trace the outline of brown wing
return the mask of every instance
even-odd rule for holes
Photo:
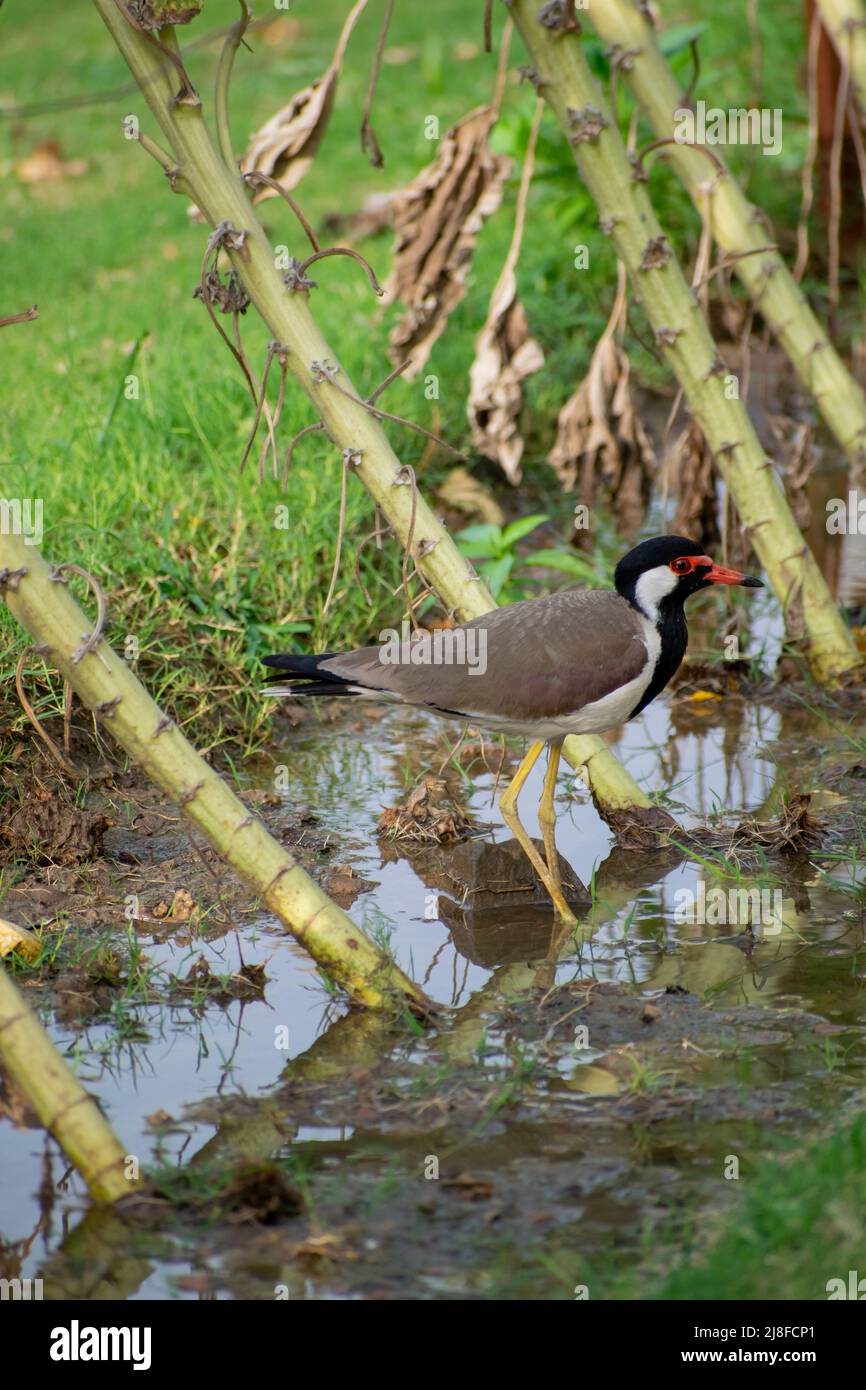
[[[472,674],[469,665],[387,663],[381,659],[382,647],[367,648],[325,661],[320,667],[374,689],[391,692],[412,703],[455,713],[486,714],[513,720],[535,720],[572,714],[638,676],[646,665],[648,654],[641,620],[626,600],[611,592],[572,590],[504,607],[463,625],[467,635],[474,629],[477,654],[486,657],[484,673]],[[486,650],[479,644],[483,632]]]

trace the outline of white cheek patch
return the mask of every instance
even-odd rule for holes
[[[655,623],[658,618],[658,607],[663,598],[672,593],[679,583],[679,576],[675,575],[666,564],[650,569],[640,576],[635,588],[635,598],[638,605],[650,620]]]

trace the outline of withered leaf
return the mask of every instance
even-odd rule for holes
[[[494,1185],[492,1181],[484,1176],[467,1172],[463,1172],[453,1177],[444,1177],[440,1183],[443,1188],[457,1191],[460,1195],[471,1201],[483,1201],[488,1199],[493,1195]]]
[[[299,92],[253,135],[241,165],[245,173],[260,173],[276,180],[287,191],[296,186],[310,167],[326,130],[331,114],[348,41],[357,20],[367,5],[367,0],[357,0],[342,28],[332,61],[321,77]],[[256,194],[256,202],[276,195],[275,190],[264,187]]]
[[[145,30],[154,31],[166,25],[178,26],[188,24],[201,12],[204,0],[133,0],[127,7]]]
[[[486,322],[476,340],[474,361],[470,370],[470,391],[467,409],[474,445],[483,455],[499,463],[510,483],[517,483],[521,476],[520,462],[525,446],[518,424],[523,403],[523,381],[543,366],[544,354],[539,344],[530,335],[526,315],[517,295],[516,271],[522,240],[526,206],[543,103],[539,101],[524,163],[511,246],[491,298]]]
[[[455,804],[446,804],[445,781],[427,773],[410,793],[402,806],[383,809],[376,831],[391,838],[444,843],[461,839],[470,831],[471,825],[468,817],[461,807]]]
[[[186,922],[191,921],[197,925],[200,915],[199,907],[192,895],[184,888],[178,888],[174,893],[171,904],[163,900],[155,905],[151,914],[154,918],[161,919],[170,918],[176,922]]]
[[[260,21],[256,31],[257,38],[263,40],[269,47],[276,48],[287,46],[295,42],[303,32],[303,26],[299,20],[282,15],[276,15],[272,18]]]
[[[657,464],[653,447],[637,411],[632,394],[629,359],[613,338],[617,310],[597,346],[585,379],[559,412],[555,443],[548,458],[567,490],[578,484],[581,500],[592,506],[601,480],[608,492],[616,519],[626,537],[634,537],[643,521]]]
[[[289,1248],[288,1253],[290,1258],[304,1257],[325,1259],[335,1261],[353,1261],[358,1259],[359,1255],[349,1244],[341,1232],[331,1232],[321,1231],[308,1235],[303,1241]]]
[[[487,320],[476,341],[476,354],[470,372],[470,392],[467,407],[474,446],[485,456],[500,464],[509,482],[516,483],[521,479],[520,461],[523,453],[524,441],[519,429],[519,418],[523,403],[522,381],[543,367],[544,354],[536,340],[530,336],[526,315],[516,293],[516,280],[512,270],[501,277],[492,296]]]
[[[672,528],[674,534],[687,535],[709,549],[716,547],[720,540],[716,491],[712,456],[700,426],[695,420],[691,420],[675,441],[665,457],[665,467],[671,477],[678,496],[678,505]]]
[[[482,521],[500,526],[504,523],[505,513],[490,491],[473,475],[464,466],[457,466],[451,470],[445,480],[436,491],[436,496],[445,506],[470,516],[478,516]]]
[[[17,951],[23,959],[31,962],[37,959],[41,950],[41,944],[39,938],[30,930],[4,918],[0,918],[0,959]]]
[[[799,793],[791,796],[775,819],[767,822],[760,822],[753,817],[747,817],[739,824],[734,833],[733,848],[758,847],[767,850],[790,852],[802,852],[820,840],[825,823],[811,814],[812,796],[808,793]]]
[[[87,163],[82,159],[64,160],[60,143],[54,140],[44,140],[35,145],[31,152],[16,164],[15,173],[20,182],[27,184],[35,184],[53,182],[66,178],[81,177],[88,169]]]
[[[784,465],[783,477],[786,493],[796,520],[801,530],[806,530],[811,523],[813,507],[810,495],[809,481],[820,460],[820,451],[815,443],[813,426],[808,422],[799,422],[784,415],[768,412],[767,418],[778,447],[778,454]]]
[[[406,312],[390,335],[390,355],[396,364],[411,355],[412,361],[404,376],[410,380],[421,370],[433,346],[445,328],[449,314],[464,296],[478,234],[485,221],[499,206],[511,164],[509,157],[493,154],[487,139],[497,114],[491,106],[483,106],[463,117],[442,139],[436,158],[395,198],[395,266],[388,288],[406,305]]]

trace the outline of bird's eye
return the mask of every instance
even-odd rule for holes
[[[673,572],[681,575],[689,572],[691,567],[689,561],[684,558],[678,558],[671,562],[670,567]]]

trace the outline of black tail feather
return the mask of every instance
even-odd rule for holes
[[[269,667],[287,671],[298,676],[314,676],[318,674],[321,663],[340,654],[336,652],[327,652],[311,655],[290,653],[269,655],[263,658],[263,664]],[[342,679],[326,672],[329,679],[340,680]]]
[[[267,693],[278,693],[282,696],[300,697],[305,696],[340,696],[358,694],[357,689],[352,688],[353,682],[330,671],[322,671],[320,667],[322,662],[340,654],[335,652],[314,655],[292,654],[275,654],[263,658],[263,665],[288,673],[287,679],[272,687]]]

